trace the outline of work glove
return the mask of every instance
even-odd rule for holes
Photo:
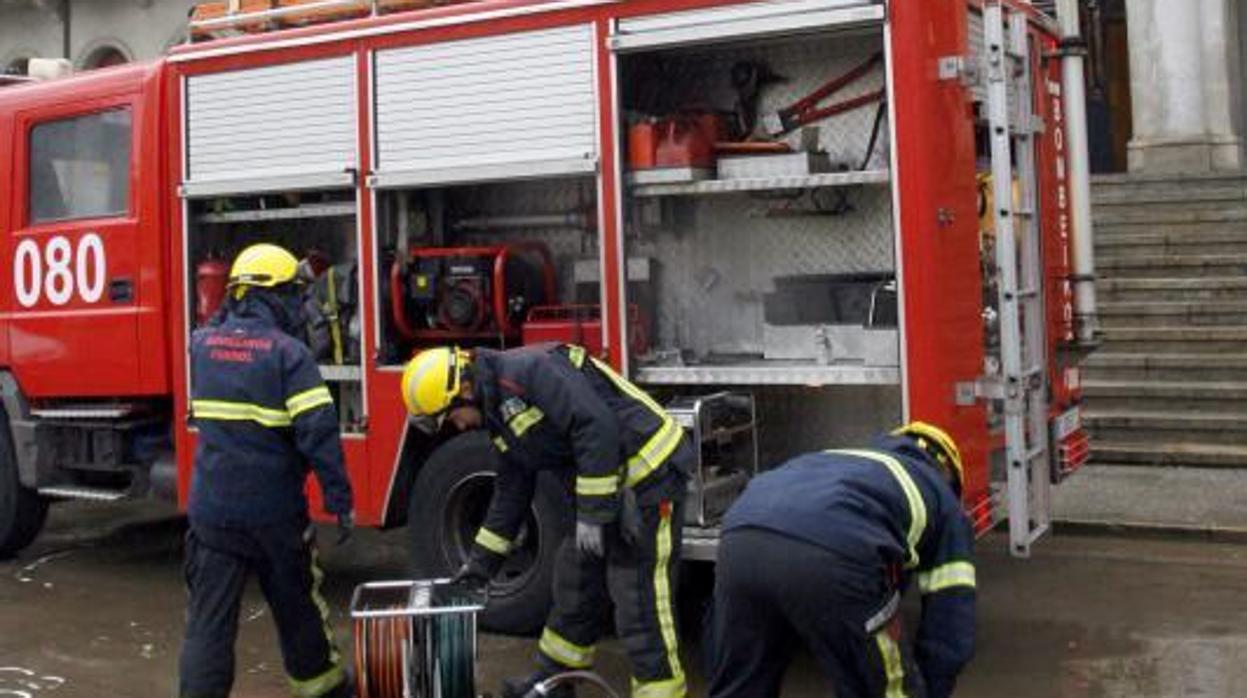
[[[485,591],[490,580],[491,576],[480,562],[474,558],[469,558],[451,578],[450,585],[470,593],[481,593]]]
[[[339,546],[346,544],[352,538],[355,525],[355,518],[353,510],[338,515],[337,520],[337,527],[338,533],[336,543]]]
[[[603,528],[600,524],[583,521],[577,521],[576,528],[576,547],[582,555],[597,557],[603,557],[605,550]]]

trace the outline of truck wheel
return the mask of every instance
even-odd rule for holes
[[[47,501],[32,490],[21,485],[12,440],[7,421],[0,411],[0,559],[6,559],[15,555],[29,545],[42,529],[47,513]]]
[[[426,579],[452,576],[467,559],[478,529],[484,520],[491,499],[496,472],[500,464],[499,456],[482,431],[454,437],[431,455],[422,468],[414,485],[408,517],[414,565],[418,574]],[[511,553],[490,586],[490,602],[480,621],[486,629],[509,634],[532,634],[541,629],[551,604],[555,552],[571,526],[571,507],[566,493],[554,479],[541,475],[532,505]]]

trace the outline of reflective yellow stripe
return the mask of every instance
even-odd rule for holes
[[[312,577],[311,598],[319,613],[322,623],[322,628],[330,650],[329,661],[333,666],[323,673],[313,678],[301,680],[289,677],[289,683],[292,693],[299,698],[318,698],[336,687],[346,679],[345,671],[334,638],[329,622],[329,607],[320,591],[325,575],[320,567],[318,549],[314,543],[309,543],[310,569]]]
[[[626,484],[630,487],[635,486],[656,469],[660,467],[678,446],[682,435],[682,429],[649,395],[619,375],[607,364],[595,358],[591,358],[593,365],[623,393],[643,404],[662,420],[663,424],[638,453],[628,460]]]
[[[544,630],[539,642],[539,650],[551,659],[566,667],[582,669],[591,667],[594,661],[595,647],[585,647],[577,645],[568,641],[547,627]]]
[[[885,694],[885,698],[905,698],[904,679],[904,668],[899,647],[885,629],[876,634],[876,641],[883,661],[887,682]]]
[[[949,588],[962,586],[972,588],[976,588],[976,572],[972,563],[963,561],[949,563],[918,575],[919,588],[923,594],[935,593]]]
[[[606,496],[615,494],[618,490],[619,480],[618,476],[593,477],[577,476],[576,481],[575,490],[577,495],[590,496]]]
[[[657,415],[665,419],[668,415],[650,396],[619,375],[607,364],[596,358],[592,358],[593,365],[619,389],[629,396],[645,405]]]
[[[505,440],[501,436],[497,436],[492,438],[492,442],[499,453],[506,453],[509,449],[509,448]]]
[[[516,415],[510,420],[509,425],[513,432],[517,437],[521,437],[531,428],[538,423],[544,418],[544,414],[538,407],[532,406]]]
[[[344,363],[343,341],[339,324],[339,306],[336,295],[335,271],[332,265],[328,270],[327,286],[328,300],[324,309],[329,326],[333,353],[334,363],[340,365]]]
[[[199,399],[191,401],[192,416],[196,419],[228,421],[253,421],[267,427],[279,427],[290,426],[292,422],[289,413],[281,410],[268,408],[252,403],[248,403]]]
[[[925,504],[918,487],[904,467],[897,459],[879,452],[859,450],[834,450],[827,453],[837,453],[872,460],[882,464],[889,470],[900,486],[908,502],[911,519],[907,537],[909,547],[906,568],[911,569],[919,564],[919,557],[917,547],[926,528],[927,516]]]
[[[631,685],[631,698],[684,698],[687,694],[686,682],[682,676],[677,678],[659,681],[643,682],[633,678]]]
[[[672,609],[673,603],[669,580],[673,543],[671,525],[672,514],[660,515],[656,544],[656,559],[654,571],[654,584],[656,613],[673,681],[678,680],[683,688],[684,676],[679,658],[677,637]],[[664,693],[645,693],[654,696],[669,695]]]
[[[571,363],[577,368],[582,368],[586,358],[586,351],[583,347],[575,345],[568,345],[568,357]]]
[[[333,398],[327,386],[321,385],[294,395],[286,400],[286,404],[289,415],[292,419],[307,411],[321,406],[333,404]]]
[[[298,698],[319,698],[339,686],[346,678],[343,666],[338,664],[317,677],[301,681],[289,677],[289,683],[292,694]]]
[[[500,555],[505,555],[510,552],[512,545],[511,541],[491,531],[484,527],[480,527],[475,538],[475,542],[490,551]]]
[[[634,486],[644,480],[648,475],[661,466],[674,451],[678,447],[683,434],[682,430],[674,420],[667,417],[662,426],[642,448],[640,452],[628,460],[626,484],[630,487]]]

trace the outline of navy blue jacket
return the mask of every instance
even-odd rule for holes
[[[684,431],[651,397],[576,346],[545,344],[503,351],[477,349],[472,366],[473,387],[494,444],[503,457],[489,511],[476,539],[474,555],[496,566],[508,552],[530,506],[538,471],[551,470],[564,476],[575,496],[578,519],[606,525],[618,519],[623,488],[631,489],[643,505],[651,498],[671,498],[683,495],[687,465],[680,460],[686,449],[679,449]]]
[[[310,466],[315,469],[329,514],[342,514],[352,511],[352,493],[346,474],[335,405],[307,346],[280,330],[281,307],[255,291],[232,303],[219,324],[194,331],[191,344],[192,417],[199,433],[189,501],[190,523],[218,527],[262,526],[308,517],[304,487]]]
[[[960,502],[942,475],[907,438],[882,438],[874,449],[809,453],[792,459],[778,468],[756,476],[725,516],[724,531],[750,527],[770,530],[811,543],[895,579],[894,590],[903,591],[916,576],[923,595],[922,622],[915,643],[915,656],[932,698],[951,695],[957,675],[973,654],[975,634],[975,574],[972,557],[973,531]]]

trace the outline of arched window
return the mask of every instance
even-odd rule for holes
[[[124,64],[130,62],[130,58],[127,53],[117,46],[109,44],[105,44],[96,47],[87,54],[81,65],[81,69],[88,70]]]

